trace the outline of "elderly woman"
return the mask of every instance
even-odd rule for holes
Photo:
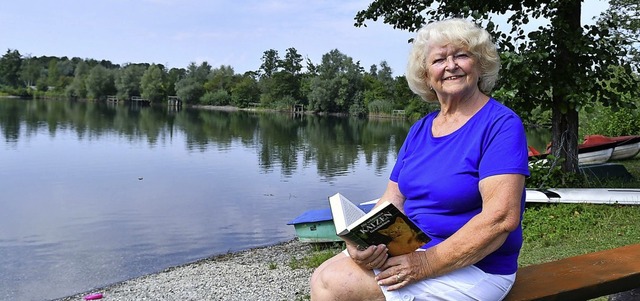
[[[386,245],[371,246],[363,250],[347,243],[347,249],[319,266],[311,278],[311,300],[501,300],[509,291],[515,279],[518,255],[522,244],[522,232],[521,223],[525,200],[524,187],[525,177],[529,175],[527,163],[527,146],[524,128],[520,119],[514,112],[489,96],[497,78],[500,64],[496,48],[487,31],[464,19],[451,19],[430,24],[418,31],[410,55],[406,77],[411,89],[426,101],[437,101],[441,109],[427,115],[412,126],[400,151],[381,201],[388,200],[403,210],[432,240],[414,252],[405,255],[388,257]]]

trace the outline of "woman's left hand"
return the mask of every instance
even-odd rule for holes
[[[391,291],[399,289],[411,283],[427,277],[430,270],[426,255],[427,252],[421,251],[417,251],[403,255],[390,257],[381,268],[381,272],[375,278],[379,285],[387,286],[387,290]]]

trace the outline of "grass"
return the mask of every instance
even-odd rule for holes
[[[519,259],[520,266],[542,263],[602,250],[610,249],[631,244],[640,243],[640,227],[636,226],[640,218],[640,206],[635,206],[584,204],[544,204],[532,205],[528,204],[525,210],[523,224],[524,242]],[[591,187],[626,188],[640,188],[640,156],[636,156],[633,160],[619,161],[633,177],[635,181],[623,182],[614,180],[605,182],[593,183]],[[609,297],[599,297],[591,301],[606,301]]]
[[[521,266],[546,262],[567,257],[636,243],[640,243],[640,227],[636,226],[640,216],[640,207],[636,206],[585,204],[527,204],[525,211],[523,223],[524,235],[524,244],[521,252],[520,261]],[[598,183],[599,187],[611,187],[640,188],[640,156],[632,160],[619,161],[631,174],[635,180],[631,182],[622,182],[610,181]]]
[[[640,243],[640,229],[637,225],[640,220],[640,206],[636,206],[585,204],[527,204],[523,220],[524,242],[519,261],[520,266],[542,263],[569,257],[631,244]],[[631,160],[620,161],[635,179],[631,182],[623,182],[609,181],[605,183],[598,183],[599,187],[611,187],[640,188],[640,155]],[[341,251],[342,247],[335,244],[327,248],[319,246],[307,257],[295,263],[301,266],[315,268],[325,260]],[[592,300],[603,301],[607,297],[602,297]]]
[[[289,267],[293,269],[302,268],[315,268],[328,259],[341,252],[345,248],[344,243],[337,242],[335,243],[313,244],[313,248],[311,253],[307,256],[301,259],[292,258],[289,263]]]
[[[526,208],[523,224],[524,234],[524,244],[521,252],[520,261],[521,266],[551,261],[571,256],[603,250],[640,242],[640,229],[636,226],[640,216],[640,208],[632,206],[580,204],[557,204],[553,205],[539,205]]]

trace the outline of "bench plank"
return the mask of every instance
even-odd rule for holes
[[[640,287],[640,244],[635,244],[618,248],[591,253],[567,258],[556,261],[523,267],[519,269],[513,288],[504,300],[509,301],[540,300],[586,300]]]

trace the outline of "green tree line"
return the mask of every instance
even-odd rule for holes
[[[638,2],[633,0],[611,0],[607,11],[602,14],[594,25],[580,25],[582,0],[548,0],[536,2],[517,0],[452,2],[412,0],[402,1],[376,0],[355,16],[356,26],[364,26],[366,20],[380,20],[397,28],[414,31],[429,21],[455,16],[472,17],[493,33],[501,54],[503,69],[493,95],[520,114],[526,122],[552,125],[552,152],[565,160],[565,170],[577,171],[578,117],[580,112],[590,113],[603,106],[615,110],[636,110],[640,88],[639,64],[640,18]],[[264,51],[258,70],[237,74],[231,66],[213,67],[206,62],[199,64],[192,63],[185,68],[168,68],[159,64],[126,64],[122,66],[103,60],[57,57],[23,57],[18,50],[9,49],[0,59],[0,92],[25,96],[60,96],[83,99],[105,99],[109,94],[125,100],[138,95],[153,102],[160,102],[175,94],[186,104],[248,106],[257,104],[264,108],[288,109],[295,105],[304,105],[307,110],[320,113],[344,113],[353,115],[391,114],[393,110],[403,110],[413,117],[421,116],[434,108],[418,99],[408,88],[404,76],[395,76],[385,60],[366,69],[359,61],[335,49],[323,55],[320,62],[304,59],[295,48],[287,48],[282,56],[275,48]],[[501,29],[491,18],[496,15],[506,15],[511,28]],[[548,24],[529,31],[523,27],[536,18],[548,20]]]
[[[160,64],[128,64],[120,65],[104,60],[43,56],[39,57],[23,56],[18,50],[10,49],[0,58],[0,92],[27,97],[62,97],[91,100],[104,100],[113,95],[119,100],[130,100],[133,96],[145,98],[154,103],[164,102],[169,96],[176,96],[186,104],[247,107],[258,105],[263,108],[287,110],[296,105],[304,105],[307,110],[320,113],[348,113],[353,115],[380,114],[391,114],[394,109],[403,110],[410,109],[418,115],[424,113],[425,106],[408,88],[404,76],[393,76],[393,71],[385,60],[366,69],[358,61],[336,49],[323,55],[321,62],[315,64],[308,59],[304,60],[295,48],[287,48],[283,57],[277,50],[271,49],[264,52],[258,70],[237,74],[233,67],[224,65],[213,67],[207,62],[189,64],[186,68],[167,68]]]

